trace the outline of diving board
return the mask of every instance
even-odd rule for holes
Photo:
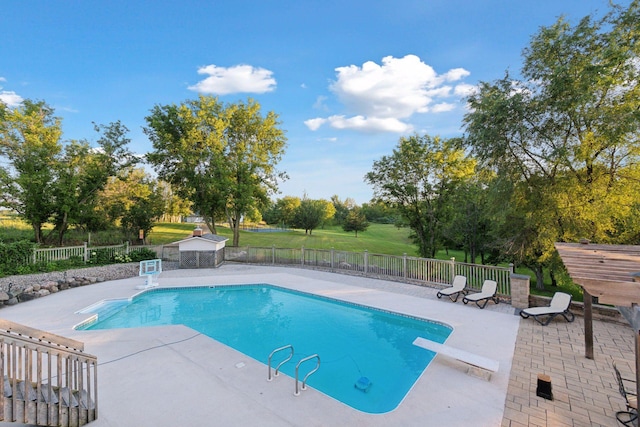
[[[414,341],[413,344],[417,346],[445,356],[458,360],[475,368],[479,368],[485,371],[493,372],[497,372],[499,367],[499,363],[498,361],[481,356],[429,340],[418,336]]]

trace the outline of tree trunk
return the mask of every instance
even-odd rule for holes
[[[217,232],[215,224],[215,219],[212,217],[204,216],[204,218],[205,224],[209,230],[212,234],[217,234]]]
[[[34,236],[36,243],[41,244],[43,243],[42,239],[42,235],[41,224],[37,223],[39,224],[32,224],[32,227],[34,231]]]
[[[239,244],[239,240],[240,222],[238,218],[239,217],[234,217],[230,215],[227,215],[228,222],[233,233],[233,246],[238,248]]]
[[[238,247],[239,245],[239,223],[235,224],[234,223],[233,234],[233,245],[234,247]]]
[[[539,290],[544,290],[544,278],[542,266],[538,265],[536,265],[534,269],[535,274],[536,278],[536,289]]]
[[[557,280],[553,271],[553,269],[550,269],[551,286],[556,287],[557,287]]]
[[[68,228],[68,213],[65,212],[62,219],[62,223],[59,225],[58,232],[58,246],[63,246],[63,241],[64,235],[66,232]]]

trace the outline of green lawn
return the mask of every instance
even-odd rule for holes
[[[343,231],[339,226],[328,226],[323,229],[313,230],[311,235],[305,234],[303,230],[296,230],[281,232],[259,232],[241,231],[239,246],[293,248],[334,249],[344,251],[361,252],[366,250],[372,253],[399,255],[406,254],[412,256],[417,256],[416,249],[409,239],[409,229],[400,229],[390,224],[372,224],[366,232],[359,232],[357,239],[354,232],[348,233]],[[218,226],[218,234],[229,238],[231,244],[232,236],[230,228]]]
[[[241,231],[240,246],[291,248],[328,249],[355,252],[366,251],[377,254],[418,256],[415,246],[409,238],[410,229],[398,228],[390,224],[371,224],[367,231],[358,233],[357,239],[354,232],[347,233],[337,226],[327,226],[313,231],[311,235],[305,234],[303,230],[295,230],[283,232],[259,232]],[[160,245],[174,242],[191,236],[196,224],[189,223],[157,223],[147,238],[149,244]],[[33,233],[29,226],[12,217],[0,218],[0,239],[6,241],[25,239],[32,239]],[[552,296],[555,291],[560,290],[570,293],[576,301],[582,301],[581,289],[567,280],[562,280],[563,285],[559,288],[552,288],[550,279],[545,277],[545,291],[535,290],[535,277],[529,269],[519,268],[517,273],[529,275],[532,281],[531,290],[532,294]],[[92,245],[117,244],[121,242],[108,242],[109,238],[113,239],[113,232],[92,233],[91,240]],[[460,251],[441,251],[436,254],[436,259],[448,259],[455,257],[457,261],[464,262],[464,253]],[[73,241],[68,244],[81,244],[77,242],[87,241],[88,236],[74,231],[69,234]],[[228,238],[231,245],[232,233],[228,227],[218,226],[217,233]]]

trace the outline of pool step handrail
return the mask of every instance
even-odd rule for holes
[[[279,371],[282,365],[287,362],[292,358],[294,354],[294,347],[290,344],[277,348],[271,352],[268,358],[268,381],[272,380],[271,360],[275,353],[288,349],[290,349],[290,353],[288,357],[279,363],[275,370],[274,376],[279,376]]]
[[[296,366],[295,371],[295,390],[294,395],[297,396],[300,394],[299,385],[299,368],[302,363],[315,358],[317,361],[316,365],[311,371],[307,373],[302,382],[301,390],[306,390],[306,383],[308,378],[319,369],[320,365],[320,358],[318,354],[314,354],[300,360]]]

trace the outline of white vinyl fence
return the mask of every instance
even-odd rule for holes
[[[344,251],[300,248],[299,249],[268,247],[225,247],[225,261],[278,265],[287,265],[325,269],[336,272],[354,273],[377,278],[390,278],[410,282],[420,282],[444,285],[452,283],[454,275],[463,275],[467,277],[467,287],[480,290],[485,279],[495,280],[498,284],[498,294],[506,296],[511,296],[510,281],[511,268],[463,263],[456,262],[454,258],[450,260],[441,260],[412,257],[406,255],[398,256],[379,254],[372,254],[367,251],[361,252],[348,252]]]
[[[484,281],[488,279],[498,282],[498,294],[505,296],[511,296],[510,279],[512,268],[455,262],[454,258],[443,260],[413,257],[405,255],[397,256],[365,252],[352,252],[320,249],[263,247],[228,247],[224,247],[224,261],[240,262],[257,264],[286,265],[310,268],[325,269],[331,271],[404,281],[410,283],[418,283],[446,285],[452,283],[454,275],[462,275],[467,277],[467,287],[480,290]],[[34,263],[58,261],[78,256],[87,263],[94,251],[109,251],[109,255],[126,254],[144,248],[151,248],[164,260],[177,260],[179,255],[175,246],[137,246],[131,247],[126,243],[122,245],[94,247],[82,246],[58,248],[35,249],[30,262]]]

